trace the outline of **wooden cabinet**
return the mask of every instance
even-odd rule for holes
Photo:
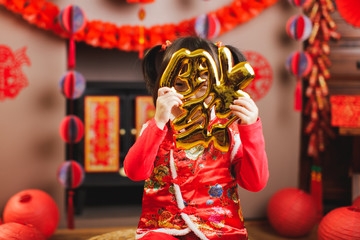
[[[144,96],[148,95],[144,83],[140,82],[88,82],[83,97],[67,104],[68,114],[73,110],[73,114],[77,116],[85,123],[84,114],[84,99],[89,96],[116,96],[119,100],[119,133],[119,160],[118,158],[120,169],[123,167],[123,161],[129,149],[134,143],[136,138],[135,125],[135,100],[137,96]],[[75,201],[77,213],[80,213],[85,206],[106,205],[137,204],[141,203],[143,187],[143,181],[135,182],[120,173],[119,170],[115,172],[85,172],[85,178],[83,184],[76,190],[75,197]],[[71,145],[67,144],[67,159],[71,156],[85,167],[84,156],[84,139],[78,143]]]

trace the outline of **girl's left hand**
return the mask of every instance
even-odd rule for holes
[[[247,125],[252,124],[256,122],[258,117],[259,111],[255,103],[252,99],[243,97],[240,97],[234,101],[232,105],[230,105],[230,108],[235,115],[240,118],[241,122],[239,123],[242,125]]]

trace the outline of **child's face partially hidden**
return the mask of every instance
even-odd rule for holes
[[[182,99],[184,103],[185,102],[190,100],[197,99],[204,97],[205,94],[207,94],[208,86],[208,72],[203,72],[198,78],[199,81],[202,82],[201,86],[197,89],[196,90],[195,94],[191,95],[189,96],[191,97],[185,97]],[[189,89],[189,85],[187,81],[185,80],[181,80],[180,78],[176,78],[174,89],[180,94],[188,91]],[[178,117],[182,112],[183,114],[183,110],[181,110],[179,105],[179,107],[173,107],[172,110],[172,114],[174,117]],[[197,111],[194,115],[192,119],[194,119],[198,117],[201,113],[200,111]],[[198,118],[194,123],[199,123],[203,121],[203,117]],[[211,97],[209,97],[204,100],[205,103],[209,104]]]

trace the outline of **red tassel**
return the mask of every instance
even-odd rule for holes
[[[69,46],[68,61],[68,69],[74,69],[75,67],[75,41],[73,35],[71,34],[69,42]]]
[[[294,110],[297,111],[301,111],[302,107],[302,90],[301,81],[299,78],[297,81],[295,93],[294,102]]]
[[[322,176],[320,168],[318,167],[313,166],[313,169],[311,173],[311,195],[312,195],[316,205],[317,211],[317,216],[319,221],[322,219],[323,215],[323,202],[322,183]],[[317,169],[319,170],[315,170],[315,168]]]
[[[68,197],[67,214],[67,219],[68,229],[74,229],[74,213],[73,198],[74,192],[71,190],[69,190],[68,193]]]

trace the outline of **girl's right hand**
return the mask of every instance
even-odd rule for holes
[[[158,90],[158,97],[156,103],[155,122],[156,120],[157,125],[160,129],[164,129],[164,127],[169,120],[173,107],[178,107],[182,104],[182,100],[183,96],[175,91],[175,90],[168,87],[163,87]]]

